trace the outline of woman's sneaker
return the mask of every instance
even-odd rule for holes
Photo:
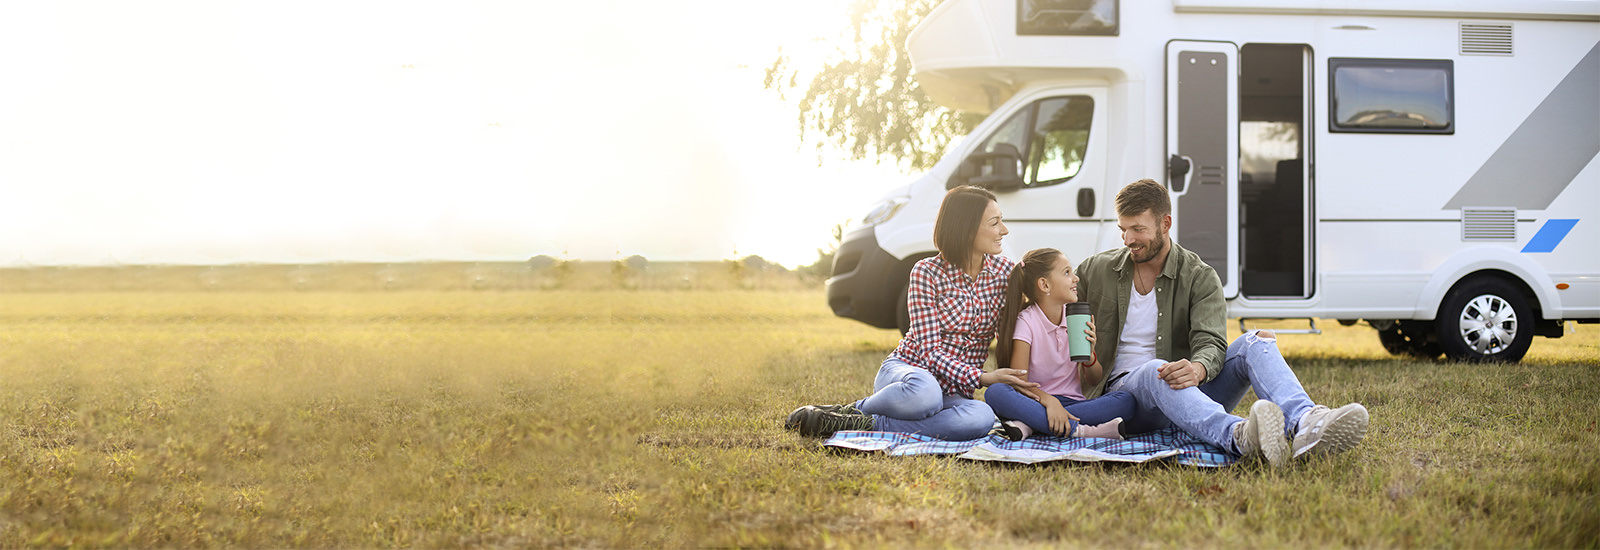
[[[868,431],[873,429],[874,421],[871,416],[861,412],[851,405],[816,406],[808,405],[795,409],[786,420],[784,428],[797,431],[800,435],[808,437],[828,437],[839,431]]]
[[[1308,454],[1331,454],[1346,451],[1356,446],[1365,436],[1369,421],[1368,411],[1360,403],[1351,403],[1336,409],[1330,409],[1326,406],[1316,405],[1301,416],[1293,443],[1293,456],[1298,457]]]
[[[1242,422],[1235,424],[1233,432],[1235,446],[1243,460],[1258,456],[1264,459],[1273,467],[1282,467],[1289,457],[1289,443],[1284,434],[1284,418],[1281,408],[1273,402],[1258,399],[1252,405],[1246,419]]]

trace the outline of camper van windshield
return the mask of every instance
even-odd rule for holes
[[[1394,132],[1453,133],[1452,79],[1451,62],[1447,60],[1400,60],[1330,59],[1333,114],[1333,131],[1358,132]]]

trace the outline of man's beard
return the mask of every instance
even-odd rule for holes
[[[1145,263],[1154,260],[1158,254],[1162,252],[1167,246],[1167,238],[1165,234],[1159,234],[1156,239],[1144,248],[1144,256],[1142,257],[1137,253],[1132,256],[1132,260],[1136,263]]]

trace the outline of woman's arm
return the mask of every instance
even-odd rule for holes
[[[973,367],[945,353],[940,328],[940,306],[938,299],[941,283],[937,267],[926,259],[914,265],[909,279],[907,301],[910,324],[906,337],[911,338],[917,343],[915,359],[919,366],[926,369],[949,386],[964,388],[968,395],[983,383],[986,376],[981,367]]]

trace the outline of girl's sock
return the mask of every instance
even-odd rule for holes
[[[1075,437],[1093,437],[1113,439],[1124,439],[1120,432],[1120,426],[1123,420],[1120,416],[1111,420],[1101,424],[1091,426],[1080,423],[1072,435]]]

